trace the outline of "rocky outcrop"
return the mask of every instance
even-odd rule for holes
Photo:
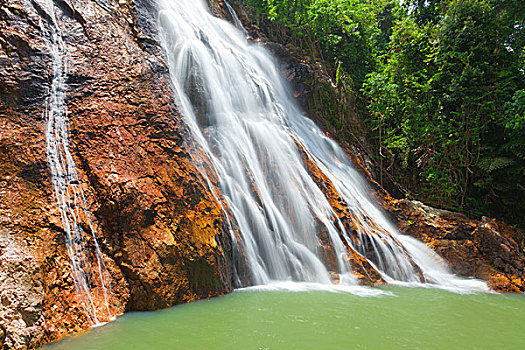
[[[114,315],[130,310],[153,310],[231,291],[230,245],[221,210],[194,166],[184,143],[185,131],[171,96],[168,76],[157,38],[155,11],[150,1],[120,1],[111,6],[99,1],[0,0],[0,337],[3,347],[20,349],[39,345],[90,327],[74,285],[60,215],[55,203],[46,153],[46,119],[43,112],[49,95],[53,71],[50,42],[44,35],[53,23],[48,11],[55,10],[58,26],[62,31],[68,54],[67,107],[69,111],[70,145],[111,282],[110,308]]]
[[[461,214],[432,208],[425,205],[420,202],[407,200],[392,200],[387,207],[397,221],[400,228],[403,232],[419,239],[425,243],[446,260],[454,273],[465,276],[471,276],[486,280],[493,290],[503,292],[525,292],[525,255],[522,241],[520,248],[519,240],[520,234],[514,229],[497,220],[484,217],[480,220],[472,220]]]

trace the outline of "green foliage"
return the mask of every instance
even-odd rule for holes
[[[366,118],[369,128],[377,138],[378,157],[397,166],[413,180],[406,181],[412,193],[441,206],[480,215],[497,216],[525,226],[525,99],[525,2],[517,0],[414,0],[401,2],[384,0],[246,0],[268,18],[289,29],[289,42],[307,49],[314,61],[323,58],[334,66],[334,80],[341,92],[340,106],[330,102],[326,118],[339,128],[344,129],[346,120],[340,117],[346,110],[343,96],[352,95],[359,114]],[[320,99],[324,96],[321,87],[318,92]]]
[[[411,15],[412,18],[418,23],[424,25],[428,23],[435,23],[439,18],[440,8],[447,2],[442,0],[410,0],[408,1],[403,1],[403,5]]]
[[[500,2],[473,0],[434,2],[433,12],[417,11],[396,23],[383,63],[376,71],[370,74],[364,84],[364,91],[369,100],[370,124],[374,129],[381,129],[381,145],[390,151],[390,155],[418,174],[421,181],[421,192],[441,205],[455,209],[500,216],[523,224],[523,215],[509,210],[509,203],[515,208],[524,209],[524,149],[523,130],[525,123],[523,116],[524,100],[523,85],[523,54],[521,45],[523,26],[517,26],[517,18],[509,15],[510,8],[505,9]]]
[[[388,41],[388,36],[382,35],[381,30],[388,32],[392,23],[392,10],[397,7],[388,1],[330,0],[248,0],[246,1],[264,14],[271,20],[280,23],[291,30],[292,36],[285,39],[296,44],[309,48],[314,56],[318,50],[323,57],[332,62],[340,61],[349,76],[357,85],[361,84],[367,74],[374,69],[377,53],[376,49],[378,40]],[[384,15],[390,18],[390,22],[384,21],[381,28],[378,22],[378,13],[386,11]]]

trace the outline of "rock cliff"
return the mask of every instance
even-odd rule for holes
[[[184,142],[185,132],[171,96],[167,71],[158,42],[153,5],[147,1],[120,1],[111,5],[102,1],[46,1],[2,0],[0,6],[0,254],[0,338],[3,348],[31,348],[90,327],[75,290],[59,211],[56,207],[46,152],[46,120],[44,112],[53,76],[51,47],[43,29],[51,25],[50,10],[55,11],[58,27],[63,31],[68,63],[66,101],[69,112],[69,144],[86,197],[105,264],[111,277],[110,305],[113,316],[129,310],[150,310],[221,294],[231,291],[230,244],[220,208],[193,165]]]

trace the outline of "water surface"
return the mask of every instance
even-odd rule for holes
[[[47,346],[44,350],[127,349],[525,349],[525,295],[475,294],[457,294],[435,289],[390,287],[379,289],[368,290],[357,287],[354,293],[322,291],[240,290],[226,296],[179,306],[156,312],[132,312],[103,327],[96,328],[85,334]]]

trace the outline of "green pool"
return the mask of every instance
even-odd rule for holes
[[[473,294],[457,294],[441,290],[420,288],[386,287],[379,289],[357,289],[353,293],[315,290],[307,291],[263,290],[251,289],[238,291],[223,297],[193,303],[155,312],[137,312],[126,314],[110,324],[92,330],[86,334],[68,339],[46,346],[45,350],[67,349],[71,350],[94,349],[124,350],[135,349],[525,349],[525,295]]]

